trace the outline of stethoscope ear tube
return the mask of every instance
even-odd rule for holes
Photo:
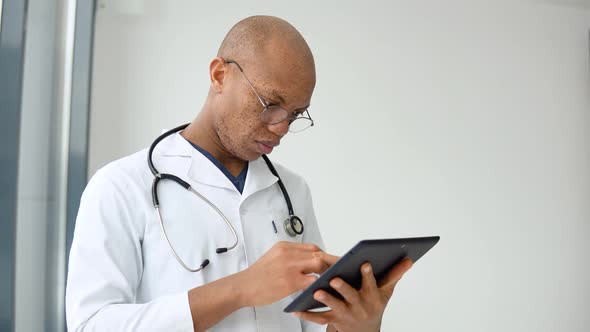
[[[278,178],[278,184],[286,202],[288,209],[289,217],[284,221],[284,226],[286,233],[292,237],[303,234],[304,228],[303,224],[300,218],[295,215],[294,212],[290,197],[279,175],[274,166],[266,155],[263,154],[262,156],[272,174]]]
[[[181,186],[188,190],[191,188],[190,184],[178,177],[174,175],[165,173],[161,173],[163,174],[160,174],[161,179],[171,180],[177,183]]]
[[[294,216],[294,212],[292,204],[288,193],[279,175],[274,166],[266,155],[263,154],[262,156],[272,174],[278,178],[278,184],[282,192],[286,202],[288,209],[289,217]]]
[[[158,208],[159,206],[159,201],[157,193],[157,185],[161,178],[159,177],[155,177],[153,181],[152,187],[151,192],[152,190],[152,200],[154,207]]]
[[[147,160],[149,169],[155,177],[159,177],[159,173],[157,169],[155,167],[153,163],[152,156],[153,151],[159,142],[163,140],[165,138],[172,134],[180,131],[184,129],[189,126],[189,123],[187,123],[179,126],[170,130],[169,130],[155,139],[152,143],[148,151]]]
[[[176,176],[171,174],[163,173],[154,177],[154,178],[152,186],[152,200],[155,208],[159,206],[159,201],[157,191],[158,185],[161,179],[162,180],[171,180],[188,190],[190,189],[190,184]]]

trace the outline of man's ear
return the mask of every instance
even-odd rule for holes
[[[225,77],[228,66],[226,66],[226,63],[222,57],[216,57],[211,61],[209,71],[210,69],[210,74],[211,88],[216,92],[222,92]]]

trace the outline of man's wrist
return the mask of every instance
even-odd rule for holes
[[[233,275],[232,278],[234,278],[232,285],[234,285],[234,291],[236,296],[236,300],[240,308],[252,306],[251,301],[252,298],[250,294],[250,288],[248,285],[248,278],[245,271],[241,271]]]

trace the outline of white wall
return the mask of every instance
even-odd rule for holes
[[[589,1],[480,1],[466,0],[436,1],[312,1],[284,2],[255,0],[221,4],[196,1],[132,1],[125,5],[103,0],[97,16],[90,145],[90,174],[107,162],[147,146],[162,128],[190,121],[200,109],[208,88],[207,67],[226,31],[240,19],[253,14],[273,14],[289,20],[303,33],[315,54],[319,79],[310,110],[317,124],[312,130],[289,137],[272,157],[304,175],[313,189],[316,210],[328,248],[339,255],[362,238],[441,235],[441,243],[418,263],[399,286],[386,314],[383,331],[586,331],[590,323],[590,268],[587,254],[590,250],[590,103],[589,54],[590,5]]]

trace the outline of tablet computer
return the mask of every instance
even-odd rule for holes
[[[440,236],[433,236],[431,237],[425,237],[390,239],[366,240],[361,241],[352,248],[333,265],[324,272],[317,280],[294,299],[284,310],[284,312],[299,312],[326,307],[325,305],[315,300],[312,295],[317,291],[321,289],[326,291],[338,298],[342,298],[339,293],[329,286],[329,282],[335,277],[339,277],[356,289],[360,289],[362,282],[362,275],[359,268],[366,262],[370,263],[377,281],[386,276],[387,272],[405,257],[411,259],[414,263],[435,245],[439,240]]]

